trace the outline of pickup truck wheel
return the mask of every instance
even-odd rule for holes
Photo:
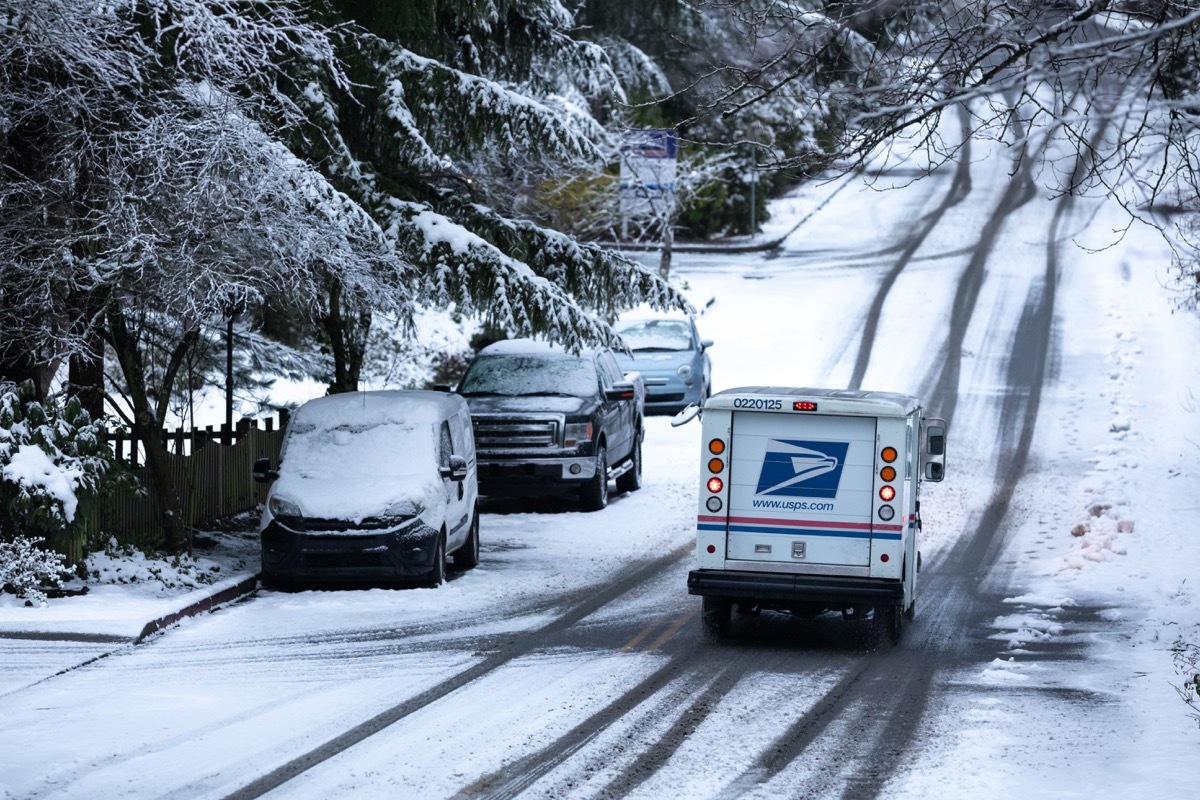
[[[593,478],[583,485],[580,491],[580,501],[581,509],[585,511],[597,511],[606,507],[608,502],[608,465],[605,447],[600,447],[596,459],[596,473]]]
[[[480,544],[479,539],[479,519],[478,510],[474,509],[467,540],[460,549],[454,552],[453,557],[455,567],[464,570],[469,570],[478,565]]]
[[[715,640],[726,637],[730,632],[732,620],[732,603],[728,598],[705,596],[702,599],[702,624],[704,633],[707,638]]]
[[[616,479],[616,489],[621,492],[633,492],[641,488],[642,482],[642,433],[640,429],[636,435],[636,440],[631,455],[631,468]]]

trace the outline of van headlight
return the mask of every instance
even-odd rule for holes
[[[268,505],[272,516],[277,517],[301,517],[302,513],[297,503],[281,496],[275,495],[270,498]]]
[[[417,517],[424,513],[425,509],[423,504],[409,500],[404,500],[393,503],[387,507],[384,514],[388,517],[402,519],[409,519]]]

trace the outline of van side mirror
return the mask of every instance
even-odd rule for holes
[[[271,469],[270,458],[258,458],[254,463],[252,471],[252,476],[255,482],[260,483],[266,483],[278,478],[278,471]]]
[[[925,419],[923,423],[924,445],[922,455],[924,479],[933,482],[939,482],[944,479],[945,469],[946,441],[946,425],[944,419]]]
[[[466,479],[468,471],[468,465],[466,460],[463,456],[453,455],[449,459],[449,466],[439,468],[439,472],[441,476],[455,482],[460,482]]]

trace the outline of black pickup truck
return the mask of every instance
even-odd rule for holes
[[[639,490],[642,478],[642,446],[645,388],[639,373],[623,374],[609,349],[586,350],[576,355],[549,344],[525,339],[499,341],[481,350],[466,371],[458,389],[469,405],[477,452],[479,492],[485,495],[533,495],[577,491],[583,511],[602,510],[608,503],[608,481],[615,479],[618,492]]]

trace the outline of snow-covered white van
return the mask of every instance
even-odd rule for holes
[[[436,587],[444,581],[447,554],[452,554],[456,567],[472,569],[479,560],[479,527],[475,446],[468,407],[461,396],[445,392],[388,390],[338,394],[311,400],[294,411],[289,421],[277,470],[264,458],[255,463],[255,480],[273,480],[260,523],[263,581],[282,584],[353,580],[419,582]]]
[[[945,423],[924,417],[917,398],[893,393],[782,387],[741,387],[711,396],[702,408],[702,459],[697,524],[696,569],[688,574],[689,593],[703,596],[703,622],[708,633],[721,636],[730,630],[732,608],[781,610],[809,616],[836,609],[849,618],[872,615],[881,633],[897,641],[905,618],[914,616],[918,566],[919,491],[922,480],[941,481],[944,472]],[[685,410],[676,419],[681,425],[698,412]]]

